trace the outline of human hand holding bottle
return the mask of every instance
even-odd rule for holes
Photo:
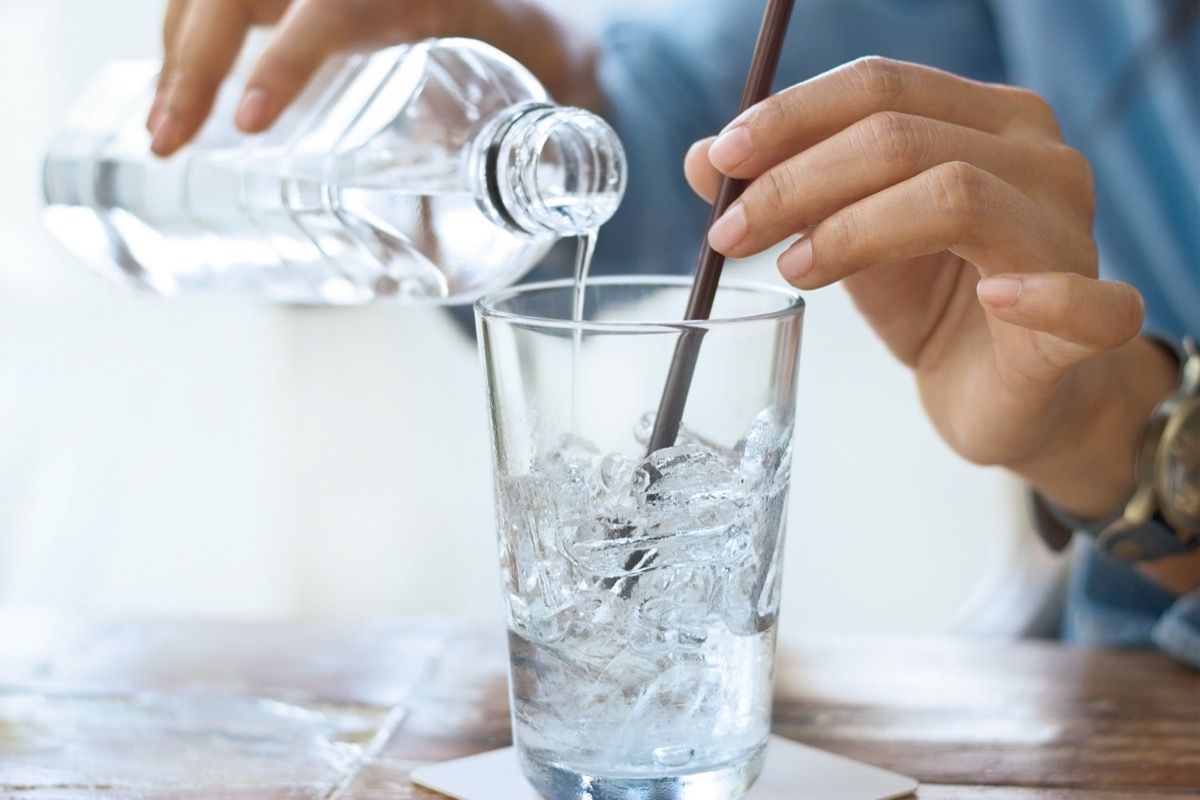
[[[365,0],[349,4],[343,0],[169,0],[164,20],[164,65],[146,125],[153,135],[152,151],[168,156],[193,137],[210,112],[217,89],[232,66],[248,32],[254,26],[277,25],[269,43],[251,71],[234,121],[246,132],[264,131],[296,96],[327,57],[336,52],[434,37],[463,36],[487,41],[525,64],[561,104],[601,110],[594,78],[595,47],[543,7],[526,0]]]
[[[714,197],[722,173],[750,181],[743,196],[710,230],[711,245],[731,258],[748,256],[804,231],[779,259],[780,274],[798,289],[815,289],[840,280],[888,348],[914,372],[924,406],[944,441],[972,462],[1009,467],[1060,508],[1088,520],[1117,512],[1134,490],[1133,462],[1138,436],[1153,406],[1173,387],[1176,367],[1173,357],[1148,340],[1136,338],[1144,315],[1140,294],[1129,285],[1098,279],[1097,252],[1091,231],[1094,201],[1090,170],[1083,156],[1064,144],[1049,105],[1027,90],[970,81],[927,67],[873,58],[857,61],[776,94],[732,122],[718,139],[696,143],[685,162],[688,179],[701,196]]]

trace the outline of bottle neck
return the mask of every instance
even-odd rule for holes
[[[585,110],[534,103],[516,105],[498,115],[481,129],[474,147],[473,159],[477,201],[492,221],[514,232],[535,237],[561,237],[585,234],[594,230],[614,214],[623,194],[626,180],[626,158],[621,143],[610,126],[599,117]]]

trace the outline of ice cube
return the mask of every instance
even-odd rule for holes
[[[582,507],[587,507],[596,491],[594,475],[595,455],[573,454],[562,454],[561,457],[553,457],[542,460],[532,469],[528,477],[528,483],[533,495],[531,501],[535,508],[560,517],[564,512],[569,513]]]
[[[633,649],[645,653],[664,653],[679,648],[696,648],[707,640],[709,622],[709,607],[706,601],[698,602],[678,599],[669,595],[648,596],[636,606],[630,644]]]
[[[630,509],[636,502],[638,497],[643,494],[649,483],[649,475],[643,470],[637,469],[640,463],[619,453],[610,453],[602,459],[599,466],[600,492],[598,499],[607,510]]]
[[[747,533],[747,551],[740,562],[733,563],[720,579],[721,589],[717,603],[719,611],[727,626],[733,633],[747,635],[765,631],[773,625],[778,611],[779,595],[779,565],[782,557],[783,537],[782,513],[785,506],[786,492],[782,491],[767,499],[763,504],[748,510],[754,512],[741,521]]]
[[[628,526],[617,528],[611,523],[603,523],[588,529],[593,532],[567,545],[567,552],[572,561],[593,575],[611,578],[638,574],[662,568],[672,569],[725,561],[731,532],[728,525],[700,528],[693,525],[679,528],[657,528],[645,529]],[[595,530],[606,530],[606,535],[595,536]]]
[[[656,412],[650,411],[643,414],[639,419],[634,428],[634,436],[637,442],[644,447],[649,446],[656,418]]]
[[[657,416],[656,412],[646,412],[638,421],[633,431],[634,439],[644,447],[648,447],[653,437],[653,431]],[[715,443],[709,440],[687,426],[681,424],[679,428],[673,445],[699,444],[709,449],[718,450],[722,449]]]
[[[776,407],[771,406],[760,411],[735,448],[739,463],[737,468],[752,486],[756,487],[765,482],[774,483],[777,479],[788,480],[792,431],[790,420],[780,420]]]
[[[740,490],[742,481],[739,475],[722,455],[696,444],[688,444],[663,449],[650,454],[639,467],[650,479],[644,494],[644,503],[649,506],[667,507],[674,506],[678,507],[697,500],[722,501]]]

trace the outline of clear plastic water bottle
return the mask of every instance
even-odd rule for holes
[[[346,56],[327,64],[269,131],[252,137],[234,130],[231,119],[244,82],[237,72],[223,86],[209,121],[194,142],[166,160],[152,155],[144,122],[153,98],[159,63],[151,61],[112,62],[97,76],[51,146],[44,161],[45,219],[52,231],[82,259],[112,279],[164,295],[215,293],[288,303],[460,303],[519,280],[561,237],[588,234],[613,215],[625,188],[625,158],[619,139],[604,121],[587,111],[554,105],[536,79],[517,62],[484,43],[463,39],[439,39]]]

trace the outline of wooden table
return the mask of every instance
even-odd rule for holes
[[[436,619],[254,625],[65,618],[45,613],[0,610],[0,798],[19,800],[372,800],[440,797],[410,784],[407,773],[417,765],[493,749],[510,743],[502,638],[497,628]],[[775,731],[787,737],[915,777],[923,783],[917,797],[989,800],[1175,798],[1200,795],[1200,674],[1157,653],[1084,650],[1046,642],[837,636],[789,641],[780,646]]]

